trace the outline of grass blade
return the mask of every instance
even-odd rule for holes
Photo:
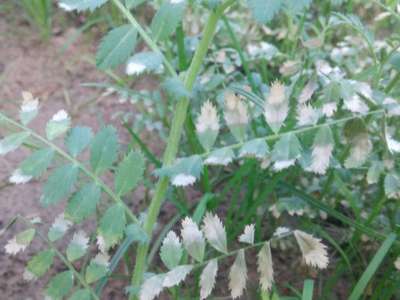
[[[307,279],[306,281],[305,279],[303,290],[302,296],[302,300],[311,300],[313,299],[314,281],[309,279]]]
[[[354,288],[348,300],[358,300],[363,294],[369,282],[372,278],[390,249],[396,239],[396,234],[391,233],[385,240],[380,248],[371,261],[367,268],[364,272]]]

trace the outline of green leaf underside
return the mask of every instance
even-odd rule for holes
[[[137,32],[133,26],[129,25],[123,25],[112,30],[103,38],[99,46],[96,56],[96,63],[98,67],[103,70],[110,68],[113,68],[127,61],[129,57],[132,53],[136,45],[137,37]]]
[[[91,294],[89,290],[85,289],[81,289],[76,291],[75,291],[68,300],[91,300]]]
[[[140,152],[132,151],[127,155],[119,165],[116,173],[115,182],[115,190],[118,195],[125,195],[136,187],[139,182],[143,177],[144,171],[144,157]]]
[[[116,131],[112,126],[107,126],[100,130],[96,135],[91,145],[91,153],[90,162],[93,169],[96,174],[100,174],[111,167],[117,158],[118,152],[118,139]]]
[[[89,145],[93,135],[92,130],[88,127],[79,127],[79,126],[71,129],[71,130],[66,138],[65,144],[70,154],[74,157],[78,155]]]
[[[82,221],[94,213],[97,205],[101,197],[101,188],[94,183],[89,183],[84,186],[70,198],[66,208],[66,216],[73,221],[77,223]]]
[[[47,169],[51,163],[54,157],[54,150],[50,148],[45,148],[36,151],[22,162],[19,168],[20,168],[23,174],[35,177],[40,177]]]
[[[61,299],[69,293],[73,286],[73,275],[72,271],[67,271],[60,273],[53,277],[49,282],[46,288],[45,293],[53,299]]]
[[[44,250],[46,251],[42,251],[37,254],[29,261],[26,269],[37,277],[41,277],[42,276],[46,273],[53,263],[53,261],[55,253],[53,250]]]
[[[179,3],[172,3],[168,1],[164,2],[159,9],[153,19],[151,25],[151,29],[153,36],[155,40],[164,40],[168,38],[176,29],[180,21],[181,22],[186,5],[186,1],[184,0]]]
[[[71,164],[67,164],[58,168],[50,174],[48,180],[43,188],[43,194],[40,200],[41,204],[45,206],[49,205],[54,204],[67,197],[73,189],[75,183],[77,179],[79,168]]]

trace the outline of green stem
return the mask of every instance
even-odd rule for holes
[[[218,20],[226,8],[235,2],[234,0],[228,0],[209,16],[206,26],[203,32],[203,36],[197,48],[184,81],[184,85],[187,90],[191,90],[201,67],[203,61],[215,32],[216,27]],[[167,144],[163,159],[163,164],[168,165],[172,164],[176,157],[181,136],[182,135],[183,127],[186,117],[190,99],[184,98],[177,103]],[[151,235],[167,190],[169,181],[167,177],[163,177],[159,181],[156,187],[155,193],[148,210],[148,214],[144,225],[144,229],[149,236]],[[135,269],[132,278],[132,285],[136,287],[140,285],[146,268],[147,255],[149,247],[149,242],[138,246]],[[135,295],[131,295],[130,299],[136,299]]]
[[[150,36],[136,20],[128,9],[122,4],[120,0],[112,0],[113,2],[118,8],[126,18],[138,32],[139,34],[145,42],[151,49],[153,51],[162,57],[163,59],[164,64],[166,68],[171,75],[175,77],[177,76],[177,74],[174,68],[168,60],[163,54],[160,49],[152,39]]]
[[[18,128],[29,133],[30,135],[38,140],[47,146],[51,148],[61,156],[72,163],[76,166],[99,186],[100,186],[103,191],[109,195],[112,200],[118,203],[124,207],[125,211],[129,217],[133,222],[138,223],[138,221],[128,206],[123,202],[121,198],[114,193],[103,181],[83,165],[82,163],[71,156],[63,150],[40,135],[35,132],[29,128],[17,122],[0,112],[0,120],[4,120],[9,123]]]

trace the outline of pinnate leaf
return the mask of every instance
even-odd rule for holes
[[[125,195],[136,187],[139,181],[143,178],[144,168],[144,159],[143,155],[139,152],[135,151],[131,151],[122,161],[119,165],[116,173],[115,182],[115,190],[118,195]]]
[[[101,191],[99,186],[94,183],[89,183],[83,187],[71,197],[67,205],[66,210],[66,216],[73,221],[77,223],[82,221],[94,213],[98,202],[99,202],[101,195]]]
[[[75,157],[79,154],[90,144],[93,134],[91,129],[87,127],[82,127],[79,126],[72,128],[67,137],[65,143],[68,150],[70,154],[74,157]]]
[[[30,136],[29,132],[18,132],[20,133],[15,133],[8,136],[0,140],[0,155],[4,155],[16,149]]]
[[[53,261],[55,253],[53,250],[46,250],[38,253],[29,261],[27,266],[27,270],[34,275],[34,276],[39,277],[43,276],[51,266],[53,263]]]
[[[36,151],[22,162],[19,168],[21,169],[22,173],[29,176],[38,177],[42,175],[47,169],[51,163],[53,159],[54,155],[54,150],[50,148],[45,148]]]
[[[72,271],[65,271],[54,276],[49,282],[46,288],[45,292],[47,296],[51,297],[51,299],[61,299],[69,293],[73,286],[73,275]]]
[[[107,246],[112,246],[116,244],[123,236],[126,224],[126,219],[125,212],[123,206],[119,204],[116,204],[107,209],[102,218],[100,219],[100,223],[98,231],[100,235],[104,238]]]

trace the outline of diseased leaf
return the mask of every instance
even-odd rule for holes
[[[260,274],[260,283],[262,290],[267,292],[271,290],[274,279],[273,265],[271,251],[270,244],[271,243],[267,242],[265,244],[259,252],[258,254],[257,261],[257,270]]]
[[[181,243],[177,235],[172,231],[170,231],[167,235],[163,241],[163,243],[160,250],[160,255],[161,259],[166,267],[170,270],[179,265],[180,262],[182,257],[183,251]]]
[[[258,139],[254,139],[247,142],[242,146],[239,152],[239,156],[241,157],[248,156],[252,157],[261,158],[259,159],[265,158],[269,151],[268,146],[264,138],[260,138]]]
[[[101,129],[96,135],[91,145],[91,153],[90,162],[93,169],[96,174],[100,174],[111,167],[117,158],[118,152],[118,139],[116,131],[112,126],[108,126]]]
[[[278,171],[289,167],[295,164],[296,160],[301,157],[302,148],[300,143],[296,135],[292,133],[283,135],[275,144],[272,154],[272,160],[275,161],[274,165],[274,169]]]
[[[19,168],[23,174],[34,177],[40,177],[47,169],[51,163],[53,159],[54,155],[54,150],[50,148],[45,148],[36,151],[22,162]]]
[[[202,230],[205,236],[212,247],[219,251],[223,253],[227,253],[227,243],[226,232],[224,227],[221,221],[217,215],[213,215],[207,212],[203,220],[203,225]]]
[[[153,19],[151,24],[151,28],[152,34],[155,40],[164,40],[170,36],[176,29],[180,21],[181,22],[186,5],[186,0],[177,1],[173,1],[169,0],[164,2],[159,9]]]
[[[180,284],[186,277],[191,271],[194,267],[191,265],[181,265],[172,269],[172,270],[165,274],[165,277],[163,282],[163,286],[166,287],[172,287]]]
[[[212,259],[203,270],[200,279],[200,288],[201,286],[200,295],[200,300],[206,299],[211,293],[215,285],[216,277],[218,270],[218,260],[216,259]]]
[[[126,62],[132,53],[136,44],[137,36],[137,32],[135,28],[131,25],[123,25],[112,30],[103,38],[101,42],[97,51],[96,58],[96,63],[98,68],[103,70],[116,67],[121,64]]]
[[[71,122],[70,118],[68,114],[65,110],[60,110],[55,114],[53,115],[52,119],[47,122],[46,127],[46,135],[47,139],[52,140],[62,135],[63,134],[70,128]]]
[[[106,3],[109,0],[59,0],[59,7],[67,11],[71,11],[75,10],[80,11],[88,10],[93,11],[97,8]]]
[[[82,257],[86,252],[88,247],[89,239],[83,231],[78,231],[78,232],[74,234],[72,239],[69,244],[66,251],[67,257],[68,260],[72,262]]]
[[[243,293],[246,287],[247,275],[247,268],[245,258],[245,253],[243,249],[241,249],[238,253],[234,263],[231,268],[229,274],[229,288],[231,291],[231,295],[233,299],[240,297]]]
[[[116,204],[107,209],[107,210],[104,214],[100,220],[98,231],[100,235],[104,238],[107,246],[110,247],[118,243],[118,242],[123,236],[126,224],[126,218],[124,208],[120,204]]]
[[[203,261],[205,249],[205,241],[202,233],[199,229],[197,224],[190,218],[186,217],[182,222],[181,234],[185,248],[189,254],[192,257],[199,262]]]
[[[43,194],[40,199],[41,204],[46,207],[51,204],[54,204],[58,202],[69,195],[72,190],[77,179],[78,173],[78,167],[71,164],[67,164],[58,168],[51,173],[46,183],[43,188]]]
[[[139,152],[135,151],[131,151],[120,163],[116,172],[115,181],[115,190],[118,195],[124,195],[128,193],[136,187],[139,182],[143,177],[145,164],[144,163],[144,159],[143,155]]]
[[[159,70],[162,66],[162,61],[163,63],[162,57],[160,54],[153,52],[141,52],[132,56],[128,61],[126,67],[126,73],[129,75],[138,75],[145,72],[150,72]]]
[[[142,300],[152,300],[160,294],[163,289],[163,283],[165,275],[161,274],[162,275],[155,275],[145,280],[141,287],[139,295],[139,299]]]
[[[90,284],[96,281],[97,281],[103,277],[108,273],[108,257],[102,254],[98,254],[94,259],[92,259],[88,267],[86,268],[85,279],[88,284]]]
[[[83,187],[71,197],[67,205],[65,212],[66,212],[66,216],[76,223],[80,222],[94,213],[98,202],[99,202],[101,196],[101,192],[100,187],[93,183],[89,183]]]
[[[8,136],[0,140],[0,155],[4,155],[8,153],[9,152],[13,151],[19,147],[30,135],[30,133],[28,132],[18,132],[20,133],[15,133]]]
[[[47,296],[51,297],[51,299],[61,299],[69,293],[73,286],[73,275],[72,271],[65,271],[54,276],[49,282],[46,288],[45,292]]]
[[[79,126],[71,129],[71,130],[67,136],[65,142],[67,148],[70,154],[74,157],[75,157],[81,153],[90,143],[93,136],[92,130],[90,128],[86,127],[79,127]]]

